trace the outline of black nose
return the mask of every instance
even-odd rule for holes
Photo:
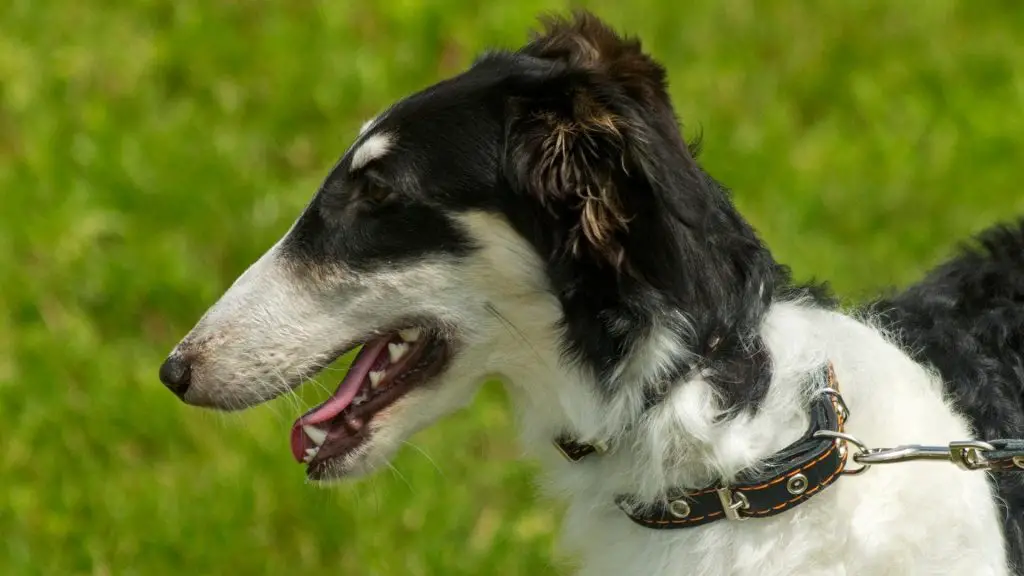
[[[162,365],[159,371],[159,378],[170,390],[180,397],[183,396],[189,387],[191,380],[191,376],[190,363],[181,356],[177,354],[171,354]]]

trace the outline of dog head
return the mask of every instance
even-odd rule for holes
[[[172,352],[160,370],[161,379],[187,403],[228,410],[244,408],[270,399],[298,385],[351,349],[363,346],[334,396],[295,422],[291,448],[313,479],[328,479],[368,471],[385,462],[409,435],[470,401],[479,382],[500,375],[538,397],[559,393],[522,380],[527,373],[582,374],[591,387],[587,397],[599,405],[638,399],[644,387],[685,369],[736,332],[736,325],[757,319],[771,296],[771,261],[750,228],[735,214],[724,191],[700,169],[683,140],[666,91],[665,70],[643,52],[638,41],[620,37],[592,15],[546,21],[544,31],[518,51],[487,53],[465,72],[404,99],[367,124],[284,237],[239,277]],[[726,389],[740,401],[754,392]]]

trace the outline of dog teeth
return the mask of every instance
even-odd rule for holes
[[[311,425],[304,425],[303,429],[305,433],[318,447],[323,444],[327,437],[327,432]]]
[[[398,332],[399,336],[406,342],[415,342],[419,339],[422,334],[422,329],[417,327],[418,328],[411,328],[402,330]]]
[[[346,422],[351,430],[356,432],[360,431],[363,426],[363,421],[357,418],[349,418]]]
[[[369,399],[369,396],[366,390],[361,390],[359,394],[354,398],[353,403],[355,405],[361,405]]]
[[[310,448],[305,451],[304,462],[309,463],[318,453],[320,447]]]
[[[371,382],[371,387],[375,389],[379,386],[381,381],[385,375],[385,371],[371,371],[369,374],[370,384]]]
[[[402,358],[409,348],[408,344],[404,343],[389,343],[388,347],[389,351],[390,362],[395,363]]]

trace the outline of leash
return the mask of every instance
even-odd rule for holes
[[[847,475],[854,475],[862,473],[872,466],[913,461],[945,461],[953,463],[965,470],[979,470],[999,472],[1018,470],[1024,470],[1024,439],[1002,439],[987,441],[954,441],[945,446],[917,445],[903,445],[890,448],[869,448],[855,436],[829,431],[818,431],[819,436],[836,438],[856,447],[857,451],[852,456],[852,460],[862,467],[854,469],[847,469],[842,472]]]
[[[888,448],[870,448],[855,436],[843,431],[849,411],[840,393],[833,366],[830,361],[823,367],[826,384],[812,400],[810,408],[810,427],[800,439],[770,457],[756,468],[741,470],[732,484],[719,483],[694,491],[670,489],[662,500],[652,503],[641,502],[631,495],[616,496],[615,503],[635,523],[651,529],[672,529],[698,526],[723,519],[740,521],[755,517],[767,517],[784,512],[820,493],[842,476],[863,474],[872,466],[923,460],[952,462],[964,470],[997,472],[1024,471],[1024,439],[1011,439],[954,441],[945,446],[905,445]],[[592,455],[610,451],[607,444],[578,442],[567,435],[555,439],[555,446],[568,461],[579,462]],[[850,460],[858,466],[851,469]]]

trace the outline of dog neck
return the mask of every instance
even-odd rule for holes
[[[614,494],[625,492],[651,500],[670,488],[700,487],[714,480],[727,479],[797,439],[807,429],[807,388],[817,383],[808,381],[828,359],[813,327],[817,305],[778,296],[747,324],[747,336],[739,343],[752,345],[750,351],[766,354],[764,388],[752,402],[735,402],[736,382],[724,382],[734,393],[722,393],[722,377],[734,377],[742,371],[723,374],[715,362],[702,363],[706,350],[694,351],[692,342],[708,342],[680,308],[672,305],[648,306],[646,314],[603,314],[596,328],[629,335],[629,349],[612,369],[592,365],[572,353],[566,341],[569,323],[564,304],[541,271],[545,269],[514,231],[496,219],[476,215],[464,217],[464,226],[483,240],[475,276],[487,284],[487,292],[501,296],[492,300],[494,333],[501,335],[475,363],[488,373],[501,375],[518,417],[524,449],[548,468],[552,488],[562,493],[595,495],[601,506],[614,508]],[[606,442],[611,451],[575,465],[564,460],[552,442],[565,433],[582,442]],[[736,355],[744,350],[725,331],[718,335]],[[754,298],[773,287],[769,286],[753,288]],[[659,301],[651,297],[635,299],[649,303]]]
[[[688,355],[688,351],[673,348],[675,340],[655,329],[649,332],[645,345],[638,347],[621,373],[621,384],[616,393],[608,397],[596,391],[592,372],[580,367],[568,367],[564,360],[555,356],[559,347],[553,342],[533,349],[548,351],[542,361],[535,360],[516,374],[508,374],[508,388],[520,419],[521,434],[527,451],[546,466],[554,493],[587,502],[585,506],[612,509],[615,494],[629,493],[648,501],[658,498],[671,488],[699,488],[719,479],[727,481],[744,468],[751,467],[798,438],[808,427],[806,407],[809,388],[825,384],[811,381],[827,358],[811,334],[809,307],[793,302],[772,304],[760,328],[760,335],[771,358],[772,373],[767,391],[758,405],[739,408],[723,405],[707,371],[695,371],[669,384],[655,404],[648,406],[644,383],[657,381],[670,355]],[[565,432],[585,442],[603,442],[609,446],[608,452],[574,463],[564,460],[551,441]]]

